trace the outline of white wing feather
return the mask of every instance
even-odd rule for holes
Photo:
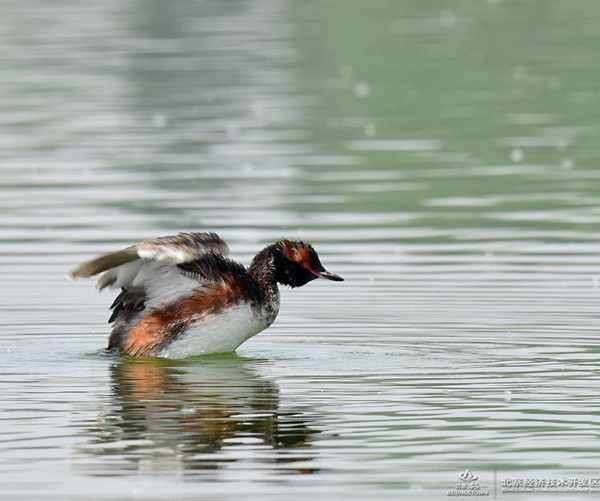
[[[69,273],[69,277],[73,279],[100,274],[96,285],[99,290],[106,288],[121,288],[142,286],[151,302],[155,299],[161,303],[170,298],[175,298],[188,292],[192,286],[197,289],[200,281],[182,275],[176,265],[194,261],[210,251],[226,255],[229,250],[227,244],[215,233],[181,233],[177,235],[155,238],[100,257],[84,263]]]

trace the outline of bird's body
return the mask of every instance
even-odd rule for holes
[[[317,254],[309,244],[284,239],[266,247],[257,254],[248,268],[228,258],[228,245],[214,233],[182,233],[175,236],[157,238],[105,255],[83,264],[70,273],[71,279],[101,274],[96,284],[101,291],[104,287],[120,288],[121,292],[111,306],[112,312],[109,322],[114,324],[109,340],[108,349],[120,349],[125,354],[169,358],[183,358],[195,355],[234,351],[242,343],[271,325],[279,312],[279,298],[278,283],[296,287],[301,286],[316,278],[325,278],[339,282],[342,278],[326,271],[321,264]]]

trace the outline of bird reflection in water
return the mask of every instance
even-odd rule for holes
[[[279,407],[279,389],[275,383],[258,374],[251,366],[257,360],[247,360],[234,355],[229,355],[188,362],[176,362],[153,359],[120,359],[111,368],[111,396],[108,408],[99,414],[97,424],[87,431],[94,438],[77,449],[86,455],[101,456],[108,460],[95,464],[93,474],[107,475],[112,473],[143,470],[153,472],[174,470],[186,472],[216,470],[243,457],[244,461],[252,460],[252,450],[257,452],[255,462],[263,467],[270,462],[277,471],[301,473],[313,473],[319,470],[306,465],[315,458],[310,452],[311,437],[319,431],[310,428],[304,415],[299,412],[280,412]]]

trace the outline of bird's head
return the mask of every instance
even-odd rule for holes
[[[274,251],[276,274],[277,282],[292,287],[300,287],[313,280],[319,278],[335,281],[344,281],[342,277],[326,270],[321,263],[318,254],[311,245],[303,242],[283,239],[275,244]]]

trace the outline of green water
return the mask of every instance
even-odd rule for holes
[[[194,1],[16,2],[0,2],[0,285],[1,408],[0,435],[0,497],[8,499],[306,499],[447,499],[448,489],[471,484],[458,478],[468,467],[490,498],[545,499],[544,493],[503,493],[511,479],[598,479],[600,412],[598,408],[600,268],[600,146],[599,4],[590,0],[470,1]],[[313,283],[299,290],[282,291],[282,310],[274,326],[241,346],[237,354],[169,363],[105,355],[109,294],[97,295],[91,282],[67,282],[66,272],[85,258],[142,240],[183,230],[212,230],[227,238],[235,258],[247,263],[261,247],[285,235],[312,241],[327,268],[346,277],[345,283]],[[582,493],[554,494],[562,499],[583,499]]]

